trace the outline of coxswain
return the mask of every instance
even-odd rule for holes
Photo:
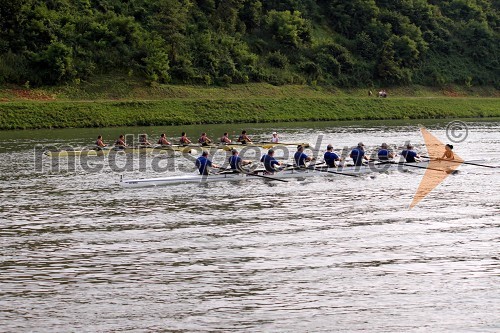
[[[102,137],[100,134],[97,138],[96,142],[95,143],[97,147],[98,148],[100,149],[107,146],[108,145],[104,143],[102,139]]]
[[[141,134],[139,138],[139,142],[140,146],[150,146],[151,144],[147,139],[147,135],[145,134]]]
[[[440,159],[445,160],[454,160],[454,154],[452,150],[453,150],[453,145],[449,144],[446,144],[445,149],[445,151],[443,155]]]
[[[220,143],[227,144],[231,143],[232,141],[229,139],[228,134],[226,131],[220,139]]]
[[[164,146],[167,145],[171,145],[171,144],[167,139],[165,133],[162,133],[157,143],[160,145]]]
[[[408,144],[405,150],[402,151],[401,154],[406,160],[406,162],[410,163],[414,163],[417,162],[416,158],[420,158],[420,157],[413,149],[415,148],[410,144]]]
[[[237,141],[241,143],[242,144],[247,144],[252,143],[251,139],[248,137],[246,133],[247,133],[246,130],[243,130],[240,136],[239,136]]]
[[[274,143],[279,143],[279,138],[277,132],[273,132],[272,135],[271,142]]]
[[[306,167],[306,162],[309,162],[313,160],[314,159],[308,156],[304,153],[304,148],[301,144],[297,147],[297,151],[294,155],[294,160],[295,166],[301,167]]]
[[[205,132],[203,132],[197,142],[203,146],[208,146],[212,141],[212,140],[208,138]]]
[[[356,148],[355,148],[351,151],[350,156],[353,160],[354,165],[357,166],[362,166],[363,164],[363,160],[369,160],[369,157],[365,155],[364,146],[363,142],[359,142]]]
[[[395,157],[395,154],[391,151],[389,149],[387,144],[386,143],[382,143],[381,147],[379,150],[377,155],[379,160],[382,161],[387,161]]]
[[[123,133],[122,136],[121,134],[117,140],[116,140],[114,145],[118,148],[123,149],[128,146],[127,145],[125,142],[125,139]]]
[[[252,161],[248,160],[244,160],[239,156],[239,152],[235,149],[232,150],[232,155],[229,159],[229,162],[231,170],[235,171],[239,171],[243,170],[240,168],[244,165],[246,165],[252,163]]]
[[[191,139],[190,141],[188,137],[187,137],[185,132],[182,132],[181,135],[181,137],[179,141],[181,145],[186,145],[191,143]]]
[[[324,160],[327,166],[332,168],[337,167],[336,163],[334,162],[338,162],[342,159],[334,152],[333,151],[333,147],[330,143],[327,147],[327,151],[324,154]]]
[[[199,171],[200,175],[208,175],[209,173],[209,167],[213,167],[217,168],[219,167],[210,160],[208,158],[209,153],[207,151],[203,151],[201,156],[197,158],[195,164]]]
[[[275,166],[280,166],[282,163],[278,161],[274,158],[274,151],[273,149],[269,149],[267,153],[263,155],[260,161],[264,164],[264,167],[266,171],[266,174],[274,174],[274,172],[278,171]]]

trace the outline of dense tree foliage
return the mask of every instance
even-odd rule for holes
[[[500,43],[500,2],[496,0],[297,0],[5,0],[0,1],[0,82],[35,85],[53,85],[90,79],[93,75],[115,72],[144,77],[150,83],[185,83],[226,85],[231,83],[268,82],[273,84],[304,83],[346,86],[368,86],[376,84],[408,84],[443,85],[451,83],[470,85],[493,85],[500,87],[499,57]]]

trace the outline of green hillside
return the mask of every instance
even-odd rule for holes
[[[154,86],[159,83],[164,83],[226,86],[232,84],[260,82],[276,85],[292,84],[296,85],[307,84],[347,88],[409,85],[440,86],[455,84],[467,87],[480,86],[500,87],[499,56],[500,1],[472,0],[328,0],[261,0],[1,0],[0,5],[0,84],[18,84],[26,87],[76,85],[102,75],[125,74]]]

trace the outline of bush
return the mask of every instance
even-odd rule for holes
[[[286,69],[288,65],[288,59],[285,55],[278,51],[277,52],[273,52],[268,55],[267,58],[267,63],[272,67],[282,69]]]
[[[265,18],[265,29],[272,35],[274,39],[286,45],[291,46],[296,48],[303,44],[310,44],[312,38],[311,35],[311,29],[307,21],[301,17],[301,13],[297,11],[291,12],[287,10],[285,11],[281,11],[271,10]]]

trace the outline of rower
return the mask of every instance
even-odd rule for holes
[[[252,161],[248,160],[241,160],[243,159],[239,156],[239,152],[235,149],[232,150],[232,155],[229,159],[229,161],[230,167],[232,171],[239,171],[243,170],[240,168],[244,165],[246,165],[252,163]]]
[[[158,139],[158,144],[163,146],[167,145],[171,145],[171,144],[166,138],[166,137],[165,133],[162,133],[159,140]]]
[[[271,142],[274,143],[279,143],[279,138],[277,134],[277,132],[273,132],[272,135]]]
[[[229,139],[228,134],[226,131],[220,139],[220,143],[227,144],[231,143],[232,141]]]
[[[247,133],[246,130],[243,130],[240,136],[239,136],[237,141],[241,143],[242,144],[247,144],[252,143],[251,139],[248,137],[246,133]]]
[[[382,143],[381,147],[379,150],[377,155],[379,160],[383,161],[387,161],[395,157],[395,154],[391,151],[389,149],[387,144],[386,143]]]
[[[406,162],[410,163],[414,163],[417,162],[416,158],[420,158],[420,157],[413,149],[414,147],[410,144],[408,144],[405,150],[402,151],[401,154],[406,160]]]
[[[336,163],[334,162],[342,160],[341,159],[337,154],[333,152],[333,147],[330,143],[329,145],[328,143],[327,150],[324,154],[324,160],[327,165],[327,166],[332,168],[337,167]]]
[[[125,139],[123,134],[119,136],[119,137],[115,142],[114,146],[120,149],[123,149],[128,146],[127,145],[125,142]]]
[[[141,136],[140,134],[139,140],[139,144],[142,146],[149,146],[152,144],[147,140],[147,136],[146,134],[142,134]]]
[[[353,160],[354,165],[357,166],[362,166],[363,164],[363,159],[365,160],[369,160],[368,156],[365,155],[364,146],[365,145],[361,142],[359,142],[356,148],[355,148],[351,151],[350,156]]]
[[[179,141],[181,145],[186,145],[191,143],[191,139],[190,141],[188,137],[187,137],[185,132],[182,132],[181,135],[181,137]]]
[[[100,149],[107,146],[103,141],[102,138],[101,134],[100,136],[99,134],[95,143],[97,147],[98,148]]]
[[[440,159],[443,160],[454,160],[454,154],[452,150],[453,150],[453,145],[449,144],[446,144],[445,149],[445,151],[443,155]]]
[[[202,156],[198,157],[195,163],[195,164],[199,171],[200,175],[208,175],[209,173],[208,167],[213,167],[218,168],[218,166],[217,165],[212,163],[212,161],[208,159],[208,157],[209,153],[207,151],[203,151]]]
[[[301,168],[305,168],[306,166],[306,164],[305,163],[313,160],[313,158],[307,156],[304,152],[304,148],[301,144],[297,147],[297,151],[294,155],[294,162],[295,166],[297,166]]]
[[[203,146],[208,146],[212,141],[212,140],[208,138],[205,132],[203,132],[197,142]]]
[[[267,174],[273,174],[278,170],[274,167],[276,166],[280,166],[282,163],[278,161],[274,158],[274,151],[273,149],[269,149],[267,154],[263,155],[260,161],[263,163],[266,171],[264,172]]]

